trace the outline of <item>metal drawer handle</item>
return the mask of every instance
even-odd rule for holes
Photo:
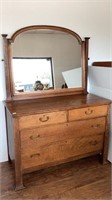
[[[87,109],[89,110],[85,111],[85,114],[88,115],[92,114],[93,112],[93,110]]]
[[[95,128],[99,128],[100,126],[100,124],[96,124],[98,125],[93,125],[90,127]]]
[[[43,115],[43,117],[38,119],[42,122],[47,122],[49,120],[49,116],[47,116]]]
[[[90,144],[94,146],[98,144],[99,143],[95,140],[96,141],[90,141]]]
[[[40,135],[35,135],[37,136],[30,136],[31,141],[32,140],[36,139],[40,137]]]
[[[40,156],[40,153],[36,153],[29,156],[32,158],[36,156]]]

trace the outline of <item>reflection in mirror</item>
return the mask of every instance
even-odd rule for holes
[[[51,58],[22,58],[24,57],[20,58],[19,57],[17,58],[13,58],[13,70],[15,87],[15,91],[18,92],[25,92],[41,90],[52,89],[54,88],[53,77],[52,69],[52,65]]]
[[[82,87],[82,79],[81,56],[81,47],[75,37],[69,34],[64,32],[44,29],[45,30],[37,30],[27,31],[23,33],[18,36],[13,44],[12,55],[13,59],[12,60],[13,72],[15,91],[15,93],[21,92],[43,90],[53,89],[68,88],[77,88]]]

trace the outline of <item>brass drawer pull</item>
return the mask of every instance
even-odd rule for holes
[[[93,112],[93,110],[87,109],[89,110],[85,111],[85,114],[88,115],[92,114]]]
[[[93,125],[90,127],[95,128],[99,128],[100,126],[100,124],[96,124],[98,125]]]
[[[89,143],[94,146],[98,144],[99,143],[95,140],[96,141],[90,141]]]
[[[47,122],[49,120],[49,116],[47,116],[43,115],[43,117],[38,119],[42,122]]]
[[[40,156],[40,153],[36,153],[29,156],[32,158],[38,156]]]
[[[40,135],[35,135],[37,136],[30,136],[31,141],[32,140],[36,139],[40,137]]]

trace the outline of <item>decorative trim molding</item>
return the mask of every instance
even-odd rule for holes
[[[99,62],[94,62],[93,61],[92,66],[101,67],[112,67],[112,61],[97,61]]]

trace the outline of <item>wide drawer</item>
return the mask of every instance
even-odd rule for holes
[[[77,109],[69,110],[68,115],[69,122],[70,121],[83,119],[87,119],[97,117],[106,116],[107,114],[107,105],[101,105],[103,106],[89,107]]]
[[[102,137],[104,137],[101,135],[97,135],[90,137],[88,135],[88,138],[74,138],[62,141],[58,141],[57,143],[41,148],[36,149],[29,154],[22,154],[22,169],[27,169],[32,167],[39,166],[51,163],[60,161],[62,160],[71,158],[77,156],[99,151],[101,151],[103,147]]]
[[[105,118],[98,118],[98,119],[78,121],[76,122],[67,123],[58,125],[51,126],[44,128],[44,127],[32,130],[27,130],[21,131],[21,144],[22,164],[22,168],[24,169],[36,166],[54,162],[58,161],[83,154],[99,151],[101,151],[103,147],[103,139],[105,128]]]
[[[58,112],[55,112],[42,114],[38,114],[26,116],[21,117],[19,120],[19,125],[20,129],[29,128],[43,126],[47,125],[54,124],[62,123],[67,121],[66,111],[62,111]]]

